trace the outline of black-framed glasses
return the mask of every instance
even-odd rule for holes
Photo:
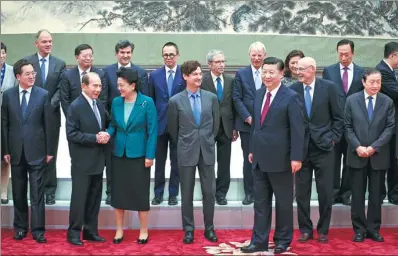
[[[161,56],[165,59],[174,59],[177,55],[172,53],[170,54],[164,54]]]

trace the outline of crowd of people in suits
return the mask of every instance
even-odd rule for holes
[[[267,251],[272,217],[272,197],[276,199],[275,253],[285,252],[293,239],[293,201],[295,196],[300,234],[298,241],[303,243],[314,238],[314,228],[310,216],[310,204],[313,175],[315,179],[319,205],[319,218],[316,228],[319,243],[327,243],[333,204],[350,205],[355,242],[362,242],[366,237],[379,242],[384,240],[380,233],[381,207],[386,196],[391,204],[398,204],[397,144],[395,123],[398,116],[398,78],[394,71],[398,66],[398,42],[389,42],[384,47],[384,57],[375,69],[366,70],[353,62],[355,43],[347,39],[339,40],[336,49],[340,61],[323,69],[323,78],[317,77],[317,62],[299,50],[292,50],[284,61],[276,57],[268,57],[263,42],[253,42],[248,49],[250,64],[236,72],[235,77],[225,73],[226,57],[221,50],[209,50],[206,59],[209,71],[203,73],[201,64],[195,60],[185,61],[181,66],[177,64],[180,54],[178,45],[168,41],[161,49],[164,65],[147,75],[145,70],[131,62],[134,46],[130,41],[122,40],[115,45],[116,63],[101,69],[93,66],[94,51],[89,44],[77,45],[74,53],[78,66],[66,70],[64,61],[52,55],[52,36],[48,30],[39,30],[34,41],[39,52],[19,60],[12,66],[5,63],[7,47],[1,42],[1,54],[2,130],[1,204],[8,204],[7,188],[10,171],[14,204],[14,240],[26,238],[29,227],[36,242],[45,243],[45,205],[55,204],[56,178],[56,161],[61,121],[61,107],[66,118],[66,131],[71,161],[72,187],[67,241],[74,245],[82,246],[84,241],[106,242],[98,233],[98,217],[101,201],[103,172],[106,167],[106,202],[114,208],[116,223],[115,244],[123,243],[123,219],[126,210],[139,211],[140,233],[136,243],[143,244],[149,242],[148,223],[150,205],[162,205],[165,186],[165,165],[169,152],[171,169],[168,190],[168,205],[177,205],[181,187],[181,216],[184,233],[183,244],[194,243],[193,195],[196,169],[198,169],[202,194],[205,238],[213,243],[218,241],[213,221],[215,204],[226,205],[230,179],[231,143],[240,138],[243,155],[244,205],[254,204],[254,226],[250,245],[242,248],[244,253]],[[150,169],[156,158],[154,196],[150,201]],[[27,192],[28,180],[30,188],[31,217],[29,226]],[[367,184],[369,193],[367,215],[365,211],[365,196]],[[384,186],[387,172],[387,190]]]

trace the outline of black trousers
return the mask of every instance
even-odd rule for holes
[[[350,173],[346,163],[347,159],[347,143],[345,137],[342,137],[341,141],[334,146],[335,154],[334,166],[333,191],[333,199],[341,199],[350,198],[351,194],[350,177]],[[342,162],[342,155],[343,157],[343,167],[341,170]]]
[[[366,232],[379,232],[381,223],[381,205],[382,199],[381,195],[385,182],[385,170],[373,170],[369,161],[368,164],[365,168],[350,168],[350,173],[352,192],[351,216],[354,232],[363,234]],[[365,214],[365,196],[367,183],[369,180],[368,189],[369,193],[368,198],[368,204],[367,217]]]
[[[95,175],[72,174],[72,193],[71,197],[69,221],[68,235],[78,238],[83,227],[83,231],[94,235],[98,234],[98,218],[100,207],[102,192],[103,177],[102,173]]]
[[[107,145],[106,148],[106,156],[105,160],[106,170],[106,186],[107,184],[106,193],[107,195],[111,195],[112,191],[111,187],[112,177],[111,172],[112,174],[112,158],[113,144],[113,140],[111,139]]]
[[[257,165],[253,171],[254,183],[254,194],[255,198],[254,203],[254,226],[251,240],[251,244],[255,244],[260,246],[263,248],[268,248],[269,237],[272,220],[272,198],[275,194],[275,203],[276,207],[275,211],[276,225],[273,240],[276,245],[281,245],[286,248],[289,247],[293,237],[293,176],[291,171],[275,172],[262,172]]]
[[[24,153],[22,153],[20,163],[16,165],[11,165],[11,173],[12,191],[14,203],[14,221],[13,225],[16,232],[27,232],[29,229],[29,218],[27,193],[28,185],[28,178],[29,180],[31,212],[30,221],[30,226],[33,237],[37,237],[37,236],[45,233],[45,215],[44,192],[43,175],[46,169],[45,158],[44,156],[43,163],[38,165],[31,165],[27,163]]]
[[[385,199],[387,194],[389,199],[393,200],[398,201],[398,169],[396,155],[396,135],[394,134],[391,139],[390,144],[390,167],[387,171],[387,184],[388,194],[385,185],[386,184],[383,184],[382,191],[382,197],[383,201]]]
[[[231,146],[232,140],[227,137],[223,126],[221,121],[219,131],[215,139],[217,148],[217,168],[216,191],[216,198],[221,197],[226,197],[230,184],[230,172],[231,150]]]
[[[56,169],[57,155],[59,143],[59,139],[60,127],[59,127],[54,131],[56,132],[55,137],[55,142],[54,140],[56,150],[54,155],[52,159],[48,164],[46,168],[47,169],[44,173],[44,191],[45,195],[55,195],[55,194],[57,187],[57,171]]]
[[[318,149],[314,144],[310,142],[307,159],[303,163],[303,165],[300,171],[296,173],[295,177],[296,185],[296,197],[299,228],[301,233],[308,233],[312,234],[313,230],[313,224],[310,217],[310,206],[313,170],[315,174],[316,187],[318,195],[319,209],[319,218],[317,226],[317,230],[319,234],[328,234],[330,224],[332,209],[333,183],[334,154],[333,150],[329,152]]]
[[[248,161],[248,156],[250,152],[251,146],[251,133],[245,132],[239,132],[241,141],[241,146],[243,153],[243,173],[244,187],[245,195],[253,195],[253,183],[252,164]]]
[[[159,136],[158,137],[157,142],[157,146],[155,166],[155,183],[154,190],[155,196],[163,196],[165,184],[165,168],[167,157],[168,149],[170,145],[170,161],[171,169],[169,183],[169,196],[177,196],[179,193],[179,185],[180,179],[177,161],[177,144],[173,143],[169,134],[166,132]]]
[[[198,167],[199,174],[202,193],[203,212],[204,220],[205,230],[210,230],[214,228],[213,220],[214,218],[215,194],[215,178],[214,165],[206,165],[204,162],[202,153],[199,158],[199,162],[197,166],[179,166],[181,182],[181,194],[182,202],[181,207],[182,217],[183,231],[193,231],[195,228],[193,210],[193,196],[194,192],[195,180],[196,167]]]

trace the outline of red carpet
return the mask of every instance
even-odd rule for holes
[[[150,242],[145,245],[139,245],[134,242],[138,236],[138,231],[134,230],[127,230],[124,234],[124,240],[120,245],[115,245],[111,242],[114,235],[114,230],[104,230],[99,233],[106,238],[107,242],[102,244],[86,242],[83,247],[76,247],[68,244],[66,240],[66,230],[50,230],[45,234],[48,240],[48,244],[38,244],[32,239],[30,235],[22,241],[17,241],[13,240],[13,230],[7,229],[2,229],[1,255],[141,255],[207,255],[211,254],[226,255],[239,254],[238,248],[241,244],[250,239],[251,231],[247,230],[218,230],[217,233],[220,242],[213,244],[204,239],[202,229],[195,232],[195,243],[191,245],[184,245],[182,242],[183,232],[179,230],[150,230]],[[385,243],[378,243],[367,239],[364,243],[357,243],[351,242],[353,235],[352,229],[331,229],[329,236],[330,240],[328,244],[320,244],[314,240],[305,244],[301,244],[294,241],[291,246],[293,248],[286,254],[307,255],[398,255],[398,228],[385,228],[380,231],[385,239]],[[297,229],[295,232],[295,240],[298,236]],[[272,254],[272,249],[267,255]],[[204,248],[208,246],[215,248]]]

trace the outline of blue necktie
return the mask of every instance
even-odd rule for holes
[[[306,86],[305,89],[305,105],[308,117],[310,117],[312,104],[311,98],[310,91],[312,88],[310,86]]]
[[[99,113],[97,108],[96,101],[97,100],[93,100],[93,104],[92,102],[93,106],[92,105],[93,109],[93,110],[99,125],[100,129],[102,129],[101,125],[101,121]]]
[[[22,91],[23,95],[22,94],[21,108],[22,116],[25,121],[26,118],[27,106],[27,102],[26,95],[27,91],[25,90]]]
[[[259,70],[256,70],[255,73],[255,84],[256,90],[260,89],[261,87],[262,81],[261,81],[259,73],[260,73]]]
[[[223,98],[223,90],[221,82],[221,78],[219,77],[216,79],[217,83],[217,95],[219,102],[221,102]]]
[[[173,82],[174,78],[173,80],[173,75],[174,71],[172,70],[170,70],[168,71],[169,75],[167,80],[168,92],[170,98],[172,94]]]
[[[201,115],[199,108],[198,102],[197,101],[199,96],[195,94],[192,94],[191,96],[193,99],[193,112],[194,118],[196,122],[196,123],[199,127],[200,123],[200,113]]]
[[[43,87],[44,86],[46,79],[46,71],[45,64],[46,60],[47,59],[43,58],[40,60],[42,64],[41,65],[41,74],[43,83]]]
[[[369,100],[367,108],[368,112],[368,120],[371,121],[373,114],[373,101],[372,103],[373,97],[371,96],[369,96],[368,99]]]

